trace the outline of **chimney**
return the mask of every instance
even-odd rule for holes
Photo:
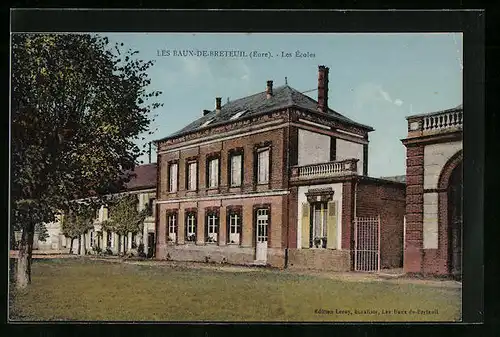
[[[267,99],[271,98],[273,95],[273,82],[272,80],[268,80],[267,83],[266,91],[266,95]]]
[[[318,110],[326,113],[328,110],[328,78],[329,68],[322,65],[321,64],[318,68]]]
[[[222,98],[220,97],[216,97],[216,113],[219,113],[221,109],[221,104]]]

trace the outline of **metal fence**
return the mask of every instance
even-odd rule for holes
[[[355,250],[354,259],[355,271],[370,272],[376,272],[380,271],[380,216],[376,217],[357,217],[354,224],[355,238]]]

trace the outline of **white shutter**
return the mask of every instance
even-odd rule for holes
[[[219,165],[219,159],[215,159],[214,162],[214,172],[215,170],[214,179],[214,186],[218,187],[218,183],[219,171],[218,173]]]
[[[172,164],[170,167],[170,192],[176,192],[177,190],[177,164]]]
[[[232,169],[231,174],[232,180],[231,178],[231,183],[233,186],[237,186],[241,184],[241,167],[242,157],[241,155],[237,155],[232,157]]]
[[[269,177],[269,150],[267,150],[259,152],[258,157],[258,180],[260,183],[264,183],[268,181]]]
[[[196,188],[196,183],[197,163],[195,162],[189,164],[189,184],[188,189],[191,190],[195,190]]]
[[[266,150],[264,153],[264,180],[265,182],[269,181],[269,150]]]
[[[210,161],[210,171],[209,173],[210,177],[210,187],[217,187],[218,183],[218,159],[214,159]]]

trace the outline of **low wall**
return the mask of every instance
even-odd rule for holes
[[[185,244],[183,245],[160,245],[157,250],[156,259],[161,260],[165,260],[169,259],[175,261],[198,261],[205,262],[207,256],[210,261],[220,263],[224,261],[230,264],[253,264],[255,260],[255,247],[243,247],[232,245],[221,246],[208,244],[208,245]],[[283,268],[285,260],[284,257],[284,250],[278,249],[268,248],[267,260],[267,264],[274,267]]]
[[[290,249],[288,255],[288,269],[307,269],[327,271],[351,271],[350,252],[347,250],[321,249]]]

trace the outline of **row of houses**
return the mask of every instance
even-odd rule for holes
[[[128,192],[137,194],[141,201],[150,200],[154,211],[144,227],[142,238],[151,256],[157,259],[224,262],[239,264],[264,264],[283,268],[308,268],[336,271],[360,270],[367,271],[403,267],[406,272],[460,275],[461,271],[462,137],[462,106],[443,111],[408,117],[408,137],[402,141],[407,150],[407,167],[405,177],[371,178],[368,171],[369,153],[369,135],[373,128],[355,121],[332,109],[328,103],[328,67],[318,66],[318,96],[315,100],[287,85],[273,87],[273,81],[268,81],[263,92],[222,104],[221,98],[215,98],[215,109],[202,111],[199,118],[174,134],[156,141],[157,163],[139,166],[135,169],[136,177],[129,183]],[[135,238],[130,237],[120,246],[131,247]],[[107,217],[103,208],[95,226]],[[113,246],[113,237],[106,244]]]

